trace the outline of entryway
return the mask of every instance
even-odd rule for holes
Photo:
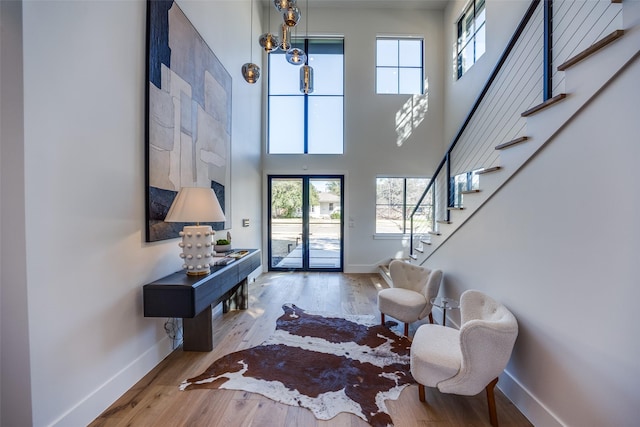
[[[343,187],[344,177],[340,175],[269,175],[268,180],[268,196],[269,270],[276,271],[282,270],[291,271],[343,271],[343,233],[344,227],[342,211],[343,203]]]

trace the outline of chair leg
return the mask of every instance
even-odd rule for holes
[[[404,334],[407,338],[409,335],[409,324],[405,322],[404,327]]]
[[[426,401],[425,394],[425,386],[421,384],[418,384],[419,398],[419,399],[421,402],[425,402]]]
[[[385,324],[385,314],[383,313],[381,313],[381,325],[384,326]]]
[[[428,317],[431,324],[434,324],[434,321],[432,313],[429,313]]]
[[[498,378],[496,378],[486,386],[486,390],[488,406],[490,419],[490,424],[494,427],[498,427],[498,423],[497,416],[494,392],[494,388],[498,381]]]

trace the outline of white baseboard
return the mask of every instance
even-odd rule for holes
[[[503,393],[519,410],[533,425],[552,427],[562,427],[566,425],[560,421],[555,414],[534,396],[519,382],[505,370],[499,378],[499,381],[497,386]]]
[[[103,384],[50,424],[50,426],[63,427],[73,427],[89,424],[107,408],[157,365],[173,351],[172,341],[169,337],[165,337],[109,379]]]
[[[378,265],[372,265],[368,264],[356,265],[352,264],[350,265],[346,265],[343,270],[345,274],[346,273],[356,274],[361,273],[374,273],[378,272]]]

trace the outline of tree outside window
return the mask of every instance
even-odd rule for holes
[[[405,234],[410,233],[410,216],[429,182],[430,178],[392,177],[377,177],[376,182],[376,234]],[[431,189],[419,207],[414,218],[414,225],[418,225],[422,230],[425,226],[433,230],[433,200]],[[421,224],[415,224],[417,220]]]

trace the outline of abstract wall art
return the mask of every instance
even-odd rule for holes
[[[213,187],[228,221],[210,224],[214,230],[230,229],[231,179],[231,94],[232,78],[177,4],[173,1],[147,1],[147,85],[146,110],[146,240],[150,242],[177,237],[185,224],[163,222],[174,198],[181,187]]]

